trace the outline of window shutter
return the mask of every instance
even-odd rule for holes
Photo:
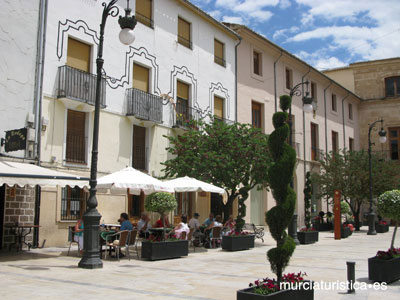
[[[189,85],[179,81],[177,81],[177,97],[185,100],[189,100]]]
[[[137,64],[134,64],[133,69],[133,88],[135,88],[143,91],[148,93],[149,91],[149,69],[141,66]]]
[[[136,0],[136,12],[150,20],[152,19],[152,0]]]
[[[85,126],[85,120],[86,114],[83,112],[68,110],[67,123],[67,131],[66,154],[66,161],[71,162],[82,163],[86,163],[86,149]]]
[[[179,42],[187,47],[191,48],[190,41],[191,43],[190,28],[190,23],[189,23],[181,18],[178,17],[178,40]]]
[[[221,59],[223,59],[223,47],[224,47],[223,43],[219,42],[218,40],[214,40],[214,48],[215,56]]]
[[[67,60],[66,64],[71,67],[87,72],[90,72],[90,58],[91,46],[78,41],[72,38],[68,38],[67,56]]]
[[[224,116],[223,105],[224,107],[224,99],[220,97],[216,96],[214,96],[214,115],[219,118],[222,119]]]

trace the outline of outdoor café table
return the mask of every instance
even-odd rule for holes
[[[26,242],[26,236],[30,234],[32,232],[32,228],[38,228],[41,226],[39,225],[31,225],[33,224],[25,225],[21,225],[17,223],[13,225],[8,225],[4,226],[10,228],[10,232],[14,235],[15,239],[14,243],[9,245],[9,251],[11,251],[12,246],[15,245],[17,250],[17,252],[22,250],[22,248],[23,244],[27,245],[29,251],[31,247],[32,249],[32,244]]]
[[[114,228],[120,228],[121,225],[119,224],[103,224],[100,226],[104,226],[104,228],[108,230],[112,230]]]
[[[107,237],[116,233],[116,231],[112,230],[104,230],[100,231],[100,249],[101,253],[103,252],[103,248],[102,246],[107,244],[107,241],[110,241],[110,242],[113,240],[109,239],[107,240]],[[109,254],[111,257],[111,247],[110,250],[110,254]],[[102,257],[102,254],[101,255]]]

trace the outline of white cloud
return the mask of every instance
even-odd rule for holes
[[[244,24],[245,23],[241,17],[235,16],[223,16],[223,22],[232,23],[240,24]]]
[[[229,11],[234,16],[239,17],[243,20],[254,20],[257,22],[264,22],[268,20],[274,15],[265,8],[277,6],[280,2],[280,0],[215,0],[215,6],[222,9]]]
[[[212,16],[212,17],[216,19],[220,19],[221,15],[222,17],[222,12],[218,10],[215,10],[207,13]]]
[[[292,34],[297,32],[301,29],[300,28],[296,26],[293,26],[288,29],[281,29],[276,31],[273,35],[273,39],[275,40],[279,38],[287,38],[288,35],[286,34],[290,33]]]
[[[270,11],[260,10],[256,11],[254,11],[249,13],[249,15],[258,21],[266,21],[270,19],[273,15]]]
[[[323,70],[337,68],[345,66],[349,65],[348,64],[348,62],[346,62],[342,61],[335,57],[333,57],[326,53],[327,49],[323,48],[311,53],[309,53],[305,51],[299,51],[301,52],[295,54],[296,56],[305,61],[306,61],[317,69],[319,70]]]
[[[279,6],[281,9],[285,9],[291,6],[291,4],[290,0],[280,0]]]

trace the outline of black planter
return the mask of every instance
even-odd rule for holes
[[[390,283],[400,279],[400,257],[395,258],[387,260],[380,259],[376,257],[368,258],[368,266],[369,280],[379,282],[383,282]]]
[[[376,232],[379,233],[384,233],[389,231],[389,226],[387,223],[386,225],[382,224],[376,224]]]
[[[304,232],[298,231],[297,234],[298,239],[300,242],[300,244],[310,244],[314,243],[318,241],[319,234],[318,231],[312,231]]]
[[[319,231],[328,231],[333,230],[333,223],[316,223],[315,226],[316,230]]]
[[[146,259],[153,260],[160,260],[165,259],[178,258],[184,256],[188,256],[188,240],[180,240],[178,241],[173,241],[155,242],[143,241],[141,251],[141,257]]]
[[[341,227],[341,238],[344,238],[342,239],[349,237],[352,233],[349,227]]]
[[[237,291],[237,300],[260,300],[264,299],[273,300],[314,300],[314,289],[309,288],[313,281],[304,281],[308,284],[297,290],[283,290],[267,295],[262,295],[256,294],[252,292],[253,288],[249,288]]]
[[[240,236],[223,236],[222,239],[222,249],[229,251],[247,250],[251,248],[254,248],[254,235],[242,235]]]

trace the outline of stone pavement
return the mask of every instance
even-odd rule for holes
[[[264,244],[257,240],[255,248],[247,251],[227,252],[217,249],[204,249],[196,248],[196,252],[191,251],[188,257],[177,259],[151,262],[124,258],[119,262],[114,259],[106,259],[103,269],[91,270],[79,269],[77,266],[80,259],[76,255],[76,251],[70,256],[66,256],[67,248],[54,248],[36,249],[29,252],[17,253],[4,251],[0,253],[0,299],[170,299],[197,299],[201,300],[222,299],[236,299],[236,290],[246,288],[249,282],[262,277],[273,277],[266,259],[266,251],[275,245],[267,232]],[[317,282],[323,281],[331,285],[347,281],[346,261],[356,261],[356,282],[368,284],[368,268],[367,259],[375,254],[377,250],[385,250],[389,247],[393,229],[392,227],[389,233],[367,236],[365,226],[363,231],[354,233],[349,238],[338,241],[333,240],[333,233],[324,232],[320,233],[320,241],[313,245],[298,246],[285,272],[307,272],[308,278]],[[354,294],[346,294],[346,290],[315,290],[315,299],[344,299],[348,300],[371,299],[400,300],[400,280],[387,286],[387,291],[377,291],[373,289],[359,290]],[[396,246],[400,244],[400,233],[398,233]]]

